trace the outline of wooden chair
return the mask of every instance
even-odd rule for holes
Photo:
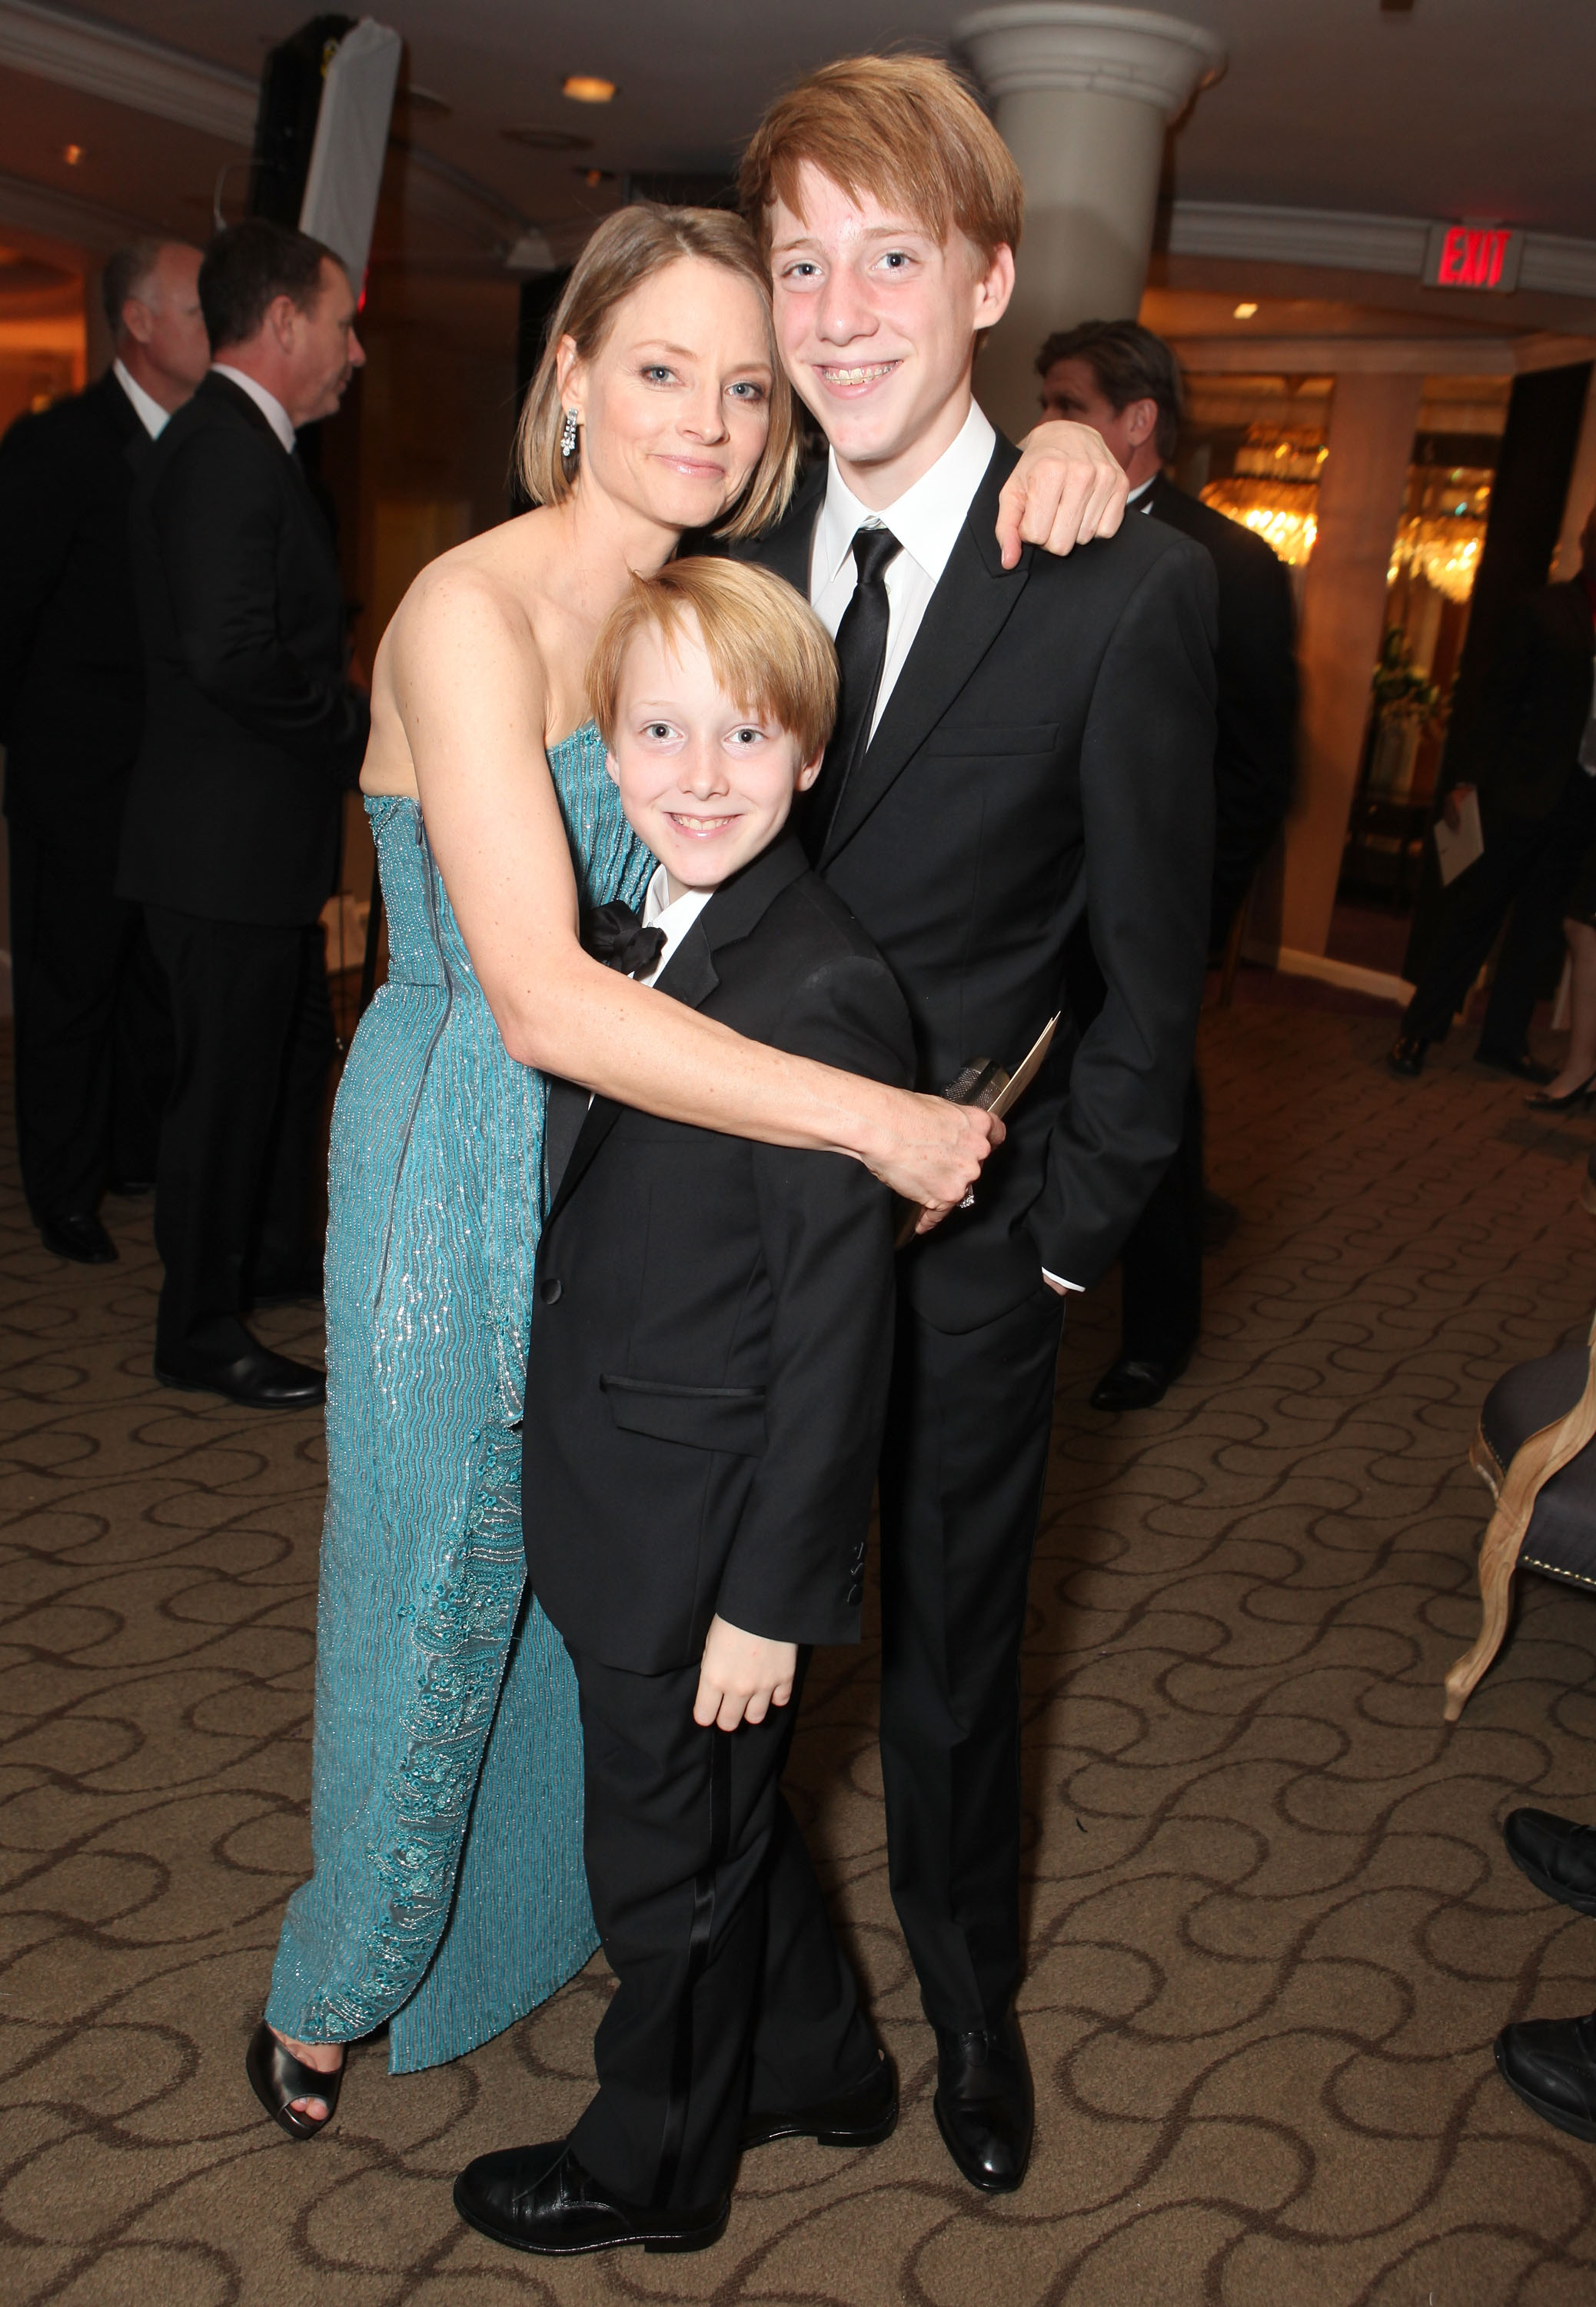
[[[1481,1546],[1478,1571],[1483,1613],[1479,1637],[1447,1675],[1445,1720],[1456,1722],[1470,1694],[1495,1658],[1507,1628],[1515,1573],[1524,1567],[1596,1591],[1596,1451],[1589,1446],[1596,1437],[1596,1326],[1593,1323],[1589,1342],[1515,1367],[1497,1382],[1487,1396],[1469,1461],[1495,1497],[1495,1509]]]

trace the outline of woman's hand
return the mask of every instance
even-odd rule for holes
[[[1012,568],[1019,560],[1022,542],[1040,546],[1054,555],[1067,555],[1077,544],[1115,534],[1124,515],[1129,492],[1128,477],[1099,433],[1089,426],[1063,419],[1049,419],[1036,426],[1020,443],[1020,459],[1001,492],[996,531],[1003,568]]]
[[[752,1725],[763,1721],[771,1705],[784,1706],[789,1702],[798,1669],[797,1644],[755,1636],[730,1625],[717,1615],[712,1621],[702,1659],[700,1681],[694,1706],[694,1720],[701,1728],[714,1726],[724,1731],[733,1731],[745,1720]]]
[[[1003,1121],[979,1108],[956,1104],[938,1096],[886,1089],[883,1127],[875,1149],[865,1157],[872,1172],[905,1200],[923,1205],[916,1232],[928,1232],[974,1188],[986,1157],[1003,1143],[1005,1132]]]

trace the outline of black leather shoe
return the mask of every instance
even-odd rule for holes
[[[214,1393],[245,1407],[281,1410],[316,1408],[325,1403],[325,1372],[294,1361],[252,1342],[252,1350],[226,1363],[197,1359],[154,1363],[154,1375],[160,1385],[178,1390]]]
[[[1518,1867],[1539,1890],[1583,1915],[1596,1917],[1596,1830],[1537,1809],[1519,1808],[1510,1814],[1503,1829],[1506,1851]]]
[[[699,2251],[718,2243],[729,2221],[730,2196],[701,2210],[657,2210],[623,2204],[609,2196],[562,2140],[483,2155],[472,2162],[456,2181],[452,2197],[458,2215],[477,2231],[508,2247],[542,2255],[571,2255],[638,2243],[650,2252]]]
[[[744,2124],[740,2144],[745,2151],[786,2138],[809,2137],[828,2147],[859,2148],[880,2143],[891,2135],[898,2121],[899,2105],[896,2072],[892,2060],[883,2055],[863,2082],[832,2099],[787,2113],[750,2112]]]
[[[1233,1237],[1240,1224],[1241,1212],[1235,1205],[1205,1187],[1200,1197],[1199,1226],[1200,1246],[1204,1254],[1215,1252],[1224,1248]]]
[[[1596,2015],[1570,2020],[1519,2022],[1504,2028],[1493,2045],[1497,2065],[1505,2081],[1534,2113],[1561,2130],[1585,2141],[1596,2142]]]
[[[1405,1033],[1401,1033],[1387,1056],[1387,1068],[1392,1074],[1401,1078],[1416,1078],[1421,1071],[1425,1055],[1430,1044],[1428,1037]]]
[[[1150,1359],[1122,1356],[1106,1372],[1090,1395],[1090,1406],[1102,1411],[1119,1412],[1155,1406],[1188,1367],[1191,1359],[1189,1351],[1170,1363]]]
[[[108,1180],[106,1190],[114,1196],[124,1198],[138,1198],[149,1195],[154,1189],[154,1179],[131,1174]]]
[[[1498,1050],[1482,1044],[1475,1050],[1473,1061],[1490,1069],[1505,1073],[1533,1085],[1544,1086],[1556,1077],[1556,1069],[1534,1059],[1524,1052],[1515,1053]]]
[[[55,1256],[87,1265],[103,1265],[118,1261],[117,1249],[98,1216],[92,1214],[71,1214],[41,1221],[39,1231],[44,1248]]]
[[[989,2193],[1014,2191],[1021,2183],[1028,2163],[1034,2134],[1034,2094],[1028,2062],[1017,2017],[1011,2009],[995,2028],[962,2033],[937,2028],[938,2080],[933,2105],[941,2136],[960,2172],[974,2187]]]

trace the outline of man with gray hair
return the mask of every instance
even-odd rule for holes
[[[117,1252],[97,1212],[105,1190],[147,1190],[153,1179],[167,1038],[164,998],[138,907],[116,899],[114,886],[126,789],[141,734],[145,679],[129,551],[128,518],[136,467],[151,440],[203,378],[209,355],[198,299],[199,250],[152,238],[117,251],[104,265],[101,292],[116,354],[110,370],[86,391],[17,421],[0,446],[0,733],[6,752],[16,1099],[21,1168],[30,1209],[47,1250],[81,1263],[110,1263]]]

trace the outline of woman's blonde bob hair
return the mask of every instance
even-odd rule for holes
[[[568,336],[582,360],[591,360],[602,346],[620,305],[644,281],[673,262],[690,258],[718,265],[748,281],[765,312],[772,371],[769,433],[765,448],[733,513],[716,526],[730,537],[754,535],[781,516],[791,491],[799,450],[791,393],[775,348],[767,272],[751,230],[738,216],[716,210],[637,202],[610,214],[592,235],[572,272],[550,325],[546,346],[525,400],[515,441],[514,467],[529,497],[538,505],[559,503],[571,494],[581,450],[564,458],[559,448],[563,417],[557,373],[558,347]]]
[[[683,640],[701,639],[718,688],[740,711],[766,717],[795,739],[804,763],[822,754],[832,734],[839,693],[838,661],[824,626],[799,593],[774,574],[748,563],[721,558],[691,557],[669,562],[653,576],[635,575],[599,633],[586,669],[588,707],[607,746],[614,745],[626,658],[639,632],[655,630],[675,655]]]

